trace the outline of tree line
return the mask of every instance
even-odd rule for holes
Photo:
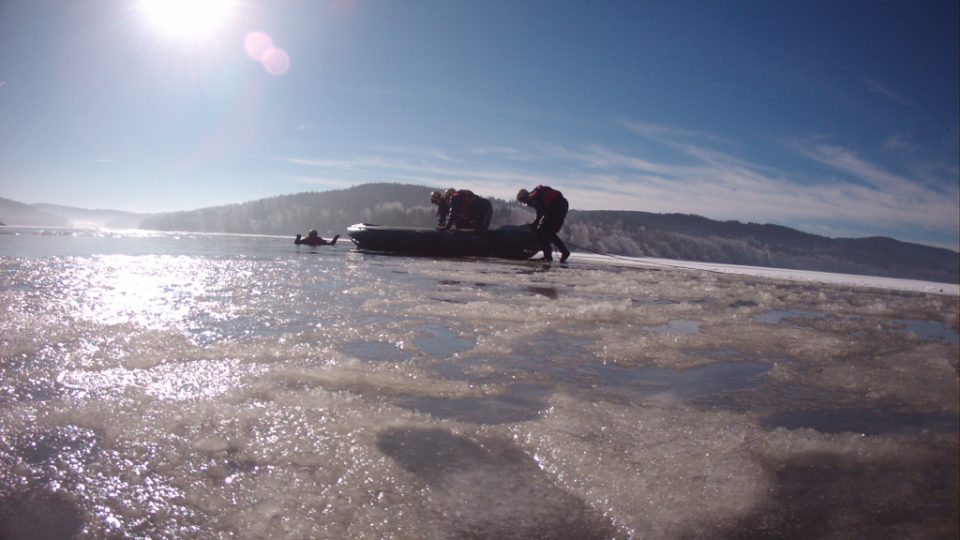
[[[800,269],[917,279],[956,283],[960,274],[957,253],[949,250],[901,242],[888,238],[833,239],[777,225],[711,220],[701,216],[682,214],[660,214],[637,211],[583,211],[571,210],[561,235],[572,247],[606,254]],[[144,229],[282,235],[291,235],[316,228],[324,237],[343,233],[351,225],[358,223],[412,227],[431,227],[436,225],[436,208],[428,201],[432,188],[407,184],[373,183],[340,190],[279,196],[238,204],[149,216],[140,224]],[[491,198],[494,209],[491,227],[530,222],[534,218],[532,210],[515,202]]]

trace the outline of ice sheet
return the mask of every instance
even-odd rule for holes
[[[308,253],[277,247],[268,239],[244,240],[247,251],[237,254],[213,237],[191,238],[180,248],[163,236],[158,246],[137,244],[138,253],[44,255],[0,258],[0,537],[273,538],[488,538],[951,537],[957,534],[958,297],[941,292],[717,272],[668,264],[602,262],[577,254],[570,264],[393,258],[354,253],[348,245]]]

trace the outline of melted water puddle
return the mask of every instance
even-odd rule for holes
[[[943,341],[950,345],[956,345],[960,344],[960,335],[956,330],[947,327],[942,323],[937,321],[925,320],[895,319],[891,321],[894,327],[893,331],[908,335],[912,335],[924,340],[937,341]]]

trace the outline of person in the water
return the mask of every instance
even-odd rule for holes
[[[296,235],[295,242],[296,245],[321,246],[319,245],[335,245],[339,237],[339,235],[334,236],[330,241],[328,241],[319,236],[317,230],[310,230],[306,238],[304,238],[299,234]]]
[[[524,189],[520,189],[517,195],[517,201],[532,207],[536,210],[536,218],[531,225],[534,229],[540,243],[543,254],[542,261],[552,261],[553,244],[557,247],[561,254],[560,263],[564,262],[570,257],[570,252],[557,233],[561,230],[568,210],[568,202],[559,191],[546,186],[538,185],[531,193]]]

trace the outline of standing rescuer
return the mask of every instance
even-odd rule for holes
[[[517,195],[517,201],[532,207],[537,211],[536,218],[532,224],[539,240],[543,254],[543,260],[552,262],[552,246],[556,246],[561,253],[560,262],[564,262],[570,257],[570,252],[557,234],[562,228],[568,209],[568,202],[563,196],[561,192],[547,186],[539,185],[530,193],[525,189],[520,189]]]

